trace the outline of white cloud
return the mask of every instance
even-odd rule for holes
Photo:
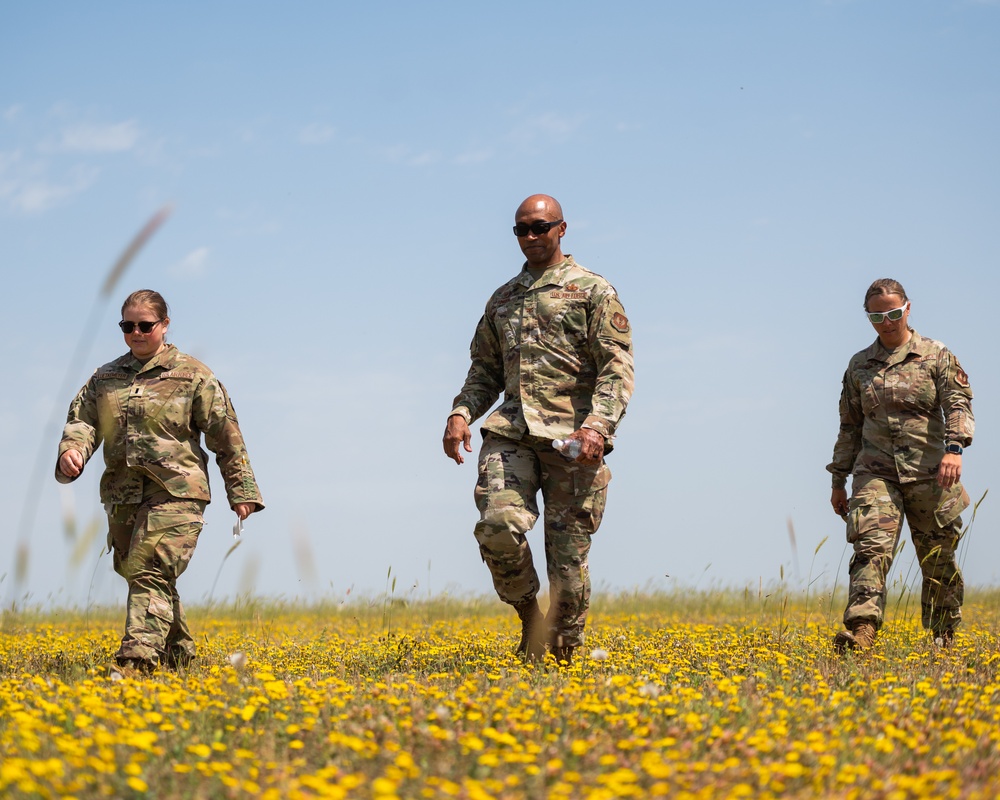
[[[12,105],[5,109],[4,110],[2,115],[4,120],[9,122],[12,121],[19,116],[22,110],[22,106],[18,105]]]
[[[381,149],[382,154],[390,161],[395,162],[402,163],[408,166],[425,166],[440,160],[440,154],[435,151],[429,151],[415,152],[407,145],[400,144],[387,147]]]
[[[191,279],[202,277],[208,269],[208,263],[209,249],[203,246],[195,249],[175,264],[168,268],[168,273],[174,277]]]
[[[70,152],[93,153],[110,153],[127,151],[133,149],[138,141],[140,133],[137,124],[133,119],[125,122],[105,125],[85,123],[74,125],[63,130],[60,141],[50,149]]]
[[[311,145],[327,143],[333,139],[336,133],[335,127],[318,123],[313,123],[306,126],[299,134],[299,142],[303,144]]]
[[[454,163],[458,165],[466,165],[482,163],[493,158],[496,152],[491,148],[484,148],[482,149],[468,151],[459,155],[454,158]]]
[[[20,151],[0,153],[0,202],[13,209],[30,213],[45,211],[86,190],[96,181],[100,171],[93,166],[79,165],[71,168],[63,180],[53,180],[47,176],[47,164],[40,162],[30,164],[25,162]]]
[[[586,118],[583,114],[571,115],[563,115],[551,112],[539,115],[529,116],[513,129],[510,134],[510,138],[523,145],[532,144],[541,139],[557,143],[566,142],[581,126]]]

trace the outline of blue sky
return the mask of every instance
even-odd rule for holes
[[[136,287],[161,290],[172,306],[171,341],[211,365],[232,394],[268,508],[248,522],[243,544],[224,564],[232,520],[213,466],[214,504],[181,592],[191,600],[205,599],[219,573],[216,596],[249,590],[289,598],[382,592],[391,569],[397,594],[492,591],[473,538],[475,463],[457,467],[440,450],[444,420],[467,370],[468,344],[489,293],[521,268],[510,219],[521,198],[540,191],[561,199],[569,226],[563,249],[616,285],[634,326],[637,388],[613,455],[608,511],[591,553],[597,590],[695,585],[756,586],[779,578],[845,582],[844,524],[830,511],[828,474],[841,376],[849,357],[875,337],[860,308],[866,286],[878,276],[900,279],[913,300],[912,325],[955,350],[972,379],[979,429],[965,460],[966,487],[974,497],[998,488],[998,385],[989,324],[997,294],[1000,107],[1000,4],[993,2],[799,2],[517,3],[53,3],[0,5],[0,260],[5,278],[0,325],[7,390],[0,395],[0,496],[9,522],[0,529],[0,597],[79,604],[121,599],[125,589],[98,545],[67,537],[61,517],[71,507],[80,530],[103,521],[97,495],[98,459],[68,493],[49,477],[61,420],[73,393],[98,365],[125,351],[116,323],[121,299]],[[984,501],[962,557],[970,584],[1000,582],[999,496]],[[131,265],[108,302],[97,297],[108,268],[146,219],[169,203],[174,212]],[[31,556],[25,581],[15,586],[13,555],[20,544]],[[31,474],[41,452],[46,464],[36,501]],[[906,544],[898,568],[910,572],[913,548]],[[19,523],[33,502],[38,513],[30,527]],[[530,537],[540,557],[541,530]]]

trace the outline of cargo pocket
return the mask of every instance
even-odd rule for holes
[[[946,492],[934,513],[936,523],[940,528],[944,528],[956,520],[959,516],[971,503],[970,498],[963,486],[958,484]]]
[[[154,566],[160,569],[166,578],[175,580],[186,570],[194,551],[203,523],[202,516],[184,512],[150,512],[148,520],[149,537],[153,543]]]
[[[611,479],[611,472],[604,460],[597,466],[578,465],[573,474],[573,494],[578,497],[595,493],[607,487]]]
[[[159,595],[151,595],[148,607],[148,614],[161,620],[169,624],[173,622],[174,616],[172,603]]]
[[[871,503],[867,502],[867,498],[850,498],[847,519],[847,542],[852,545],[858,540],[861,531],[872,524],[875,509]]]

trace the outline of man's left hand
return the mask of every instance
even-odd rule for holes
[[[601,434],[591,428],[580,428],[567,438],[581,441],[581,453],[575,460],[586,465],[598,465],[604,456],[605,440]]]
[[[945,453],[942,458],[936,477],[937,483],[944,488],[950,488],[960,480],[962,471],[962,456],[959,454]]]

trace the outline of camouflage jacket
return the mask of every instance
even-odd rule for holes
[[[967,376],[956,357],[941,343],[921,336],[914,331],[909,342],[893,351],[886,350],[878,339],[869,347],[853,356],[845,373],[840,403],[840,427],[832,461],[826,469],[833,474],[833,488],[844,488],[848,474],[871,475],[900,483],[931,479],[938,470],[946,442],[968,447],[974,436],[974,418],[971,406],[973,396]]]
[[[103,441],[105,468],[101,481],[101,502],[113,504],[139,503],[142,497],[144,476],[176,497],[210,501],[207,455],[200,445],[201,434],[214,454],[225,483],[229,504],[252,503],[263,509],[262,499],[253,474],[235,412],[227,392],[207,366],[170,345],[143,365],[129,353],[97,369],[71,404],[57,455],[76,448],[87,461]],[[74,480],[63,475],[56,464],[56,479],[63,484]]]
[[[611,440],[623,416],[633,389],[633,357],[630,325],[614,288],[600,276],[581,267],[570,256],[547,269],[537,281],[526,268],[494,292],[477,327],[471,346],[472,364],[461,392],[454,400],[452,414],[461,414],[469,423],[485,414],[503,390],[505,400],[484,423],[484,429],[517,440],[527,433],[546,438],[561,438],[584,426],[595,430]]]

